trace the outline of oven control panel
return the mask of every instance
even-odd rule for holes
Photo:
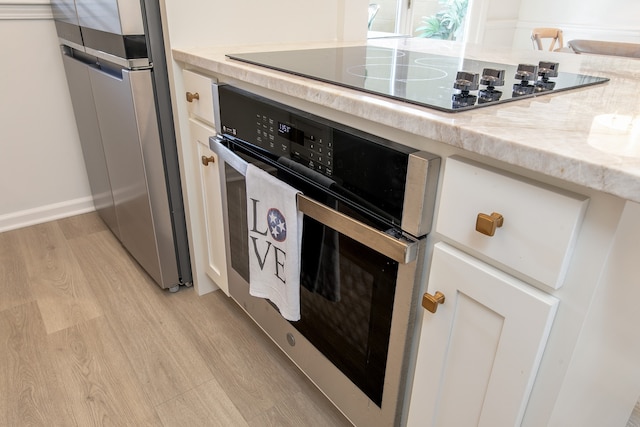
[[[229,85],[218,85],[217,90],[216,121],[218,129],[227,140],[235,139],[235,146],[254,149],[256,159],[262,156],[278,163],[278,167],[300,174],[324,187],[328,186],[343,197],[367,203],[371,210],[375,210],[394,224],[400,224],[404,205],[405,187],[409,170],[409,156],[417,150],[294,108]]]
[[[237,138],[266,150],[270,153],[290,159],[326,176],[333,176],[333,165],[334,153],[331,127],[278,107],[250,97],[240,96],[236,93],[221,91],[220,102],[223,106],[220,110],[221,129],[223,133]]]
[[[285,117],[274,117],[256,112],[256,131],[257,143],[270,150],[277,150],[278,146],[284,151],[289,153],[290,158],[318,172],[331,176],[333,172],[333,144],[330,129],[324,126],[309,123],[293,114],[289,114]]]

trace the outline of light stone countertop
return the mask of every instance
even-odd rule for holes
[[[228,59],[224,53],[299,49],[349,45],[348,43],[212,48],[202,47],[173,49],[174,60],[220,75],[223,75],[421,136],[491,158],[633,201],[640,202],[640,60],[604,56],[532,51],[507,51],[448,42],[401,38],[369,40],[370,45],[456,56],[502,63],[537,63],[540,59],[560,62],[560,71],[607,77],[611,79],[608,83],[456,113],[447,113],[381,97]]]

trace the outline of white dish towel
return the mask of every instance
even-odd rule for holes
[[[255,297],[266,298],[276,305],[285,319],[295,321],[300,320],[300,255],[302,235],[302,224],[303,214],[297,210],[297,195],[299,191],[257,167],[248,163],[246,174],[247,208],[250,278],[250,294]]]

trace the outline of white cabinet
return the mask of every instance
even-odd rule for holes
[[[190,131],[193,144],[197,144],[197,150],[193,160],[193,165],[198,171],[199,182],[195,184],[200,195],[200,210],[204,227],[204,233],[203,251],[195,256],[202,258],[206,274],[221,289],[228,295],[228,286],[224,240],[223,215],[221,201],[221,182],[217,156],[208,146],[208,138],[215,134],[214,130],[194,120],[190,120]]]
[[[188,131],[182,139],[182,151],[184,155],[185,178],[188,196],[189,225],[191,244],[191,254],[194,273],[194,285],[198,294],[202,295],[220,288],[228,295],[228,283],[224,242],[223,217],[221,201],[221,183],[219,165],[215,154],[209,148],[209,137],[215,135],[212,90],[212,78],[186,70],[183,70],[184,94],[181,98],[189,114]]]
[[[558,300],[444,243],[435,244],[428,289],[433,295],[437,290],[445,294],[445,301],[434,314],[425,312],[421,333],[408,422],[408,426],[517,426],[522,417],[552,323]]]
[[[490,168],[454,156],[446,159],[433,239],[442,241],[435,243],[427,285],[427,295],[444,294],[444,300],[433,314],[425,310],[422,320],[408,418],[408,426],[518,426],[522,422],[560,301],[553,293],[562,288],[581,228],[589,199],[583,196]]]
[[[599,279],[599,287],[593,295],[591,307],[582,326],[573,358],[564,377],[563,387],[555,400],[556,404],[547,425],[551,427],[572,426],[588,427],[638,425],[627,422],[630,413],[640,396],[640,336],[637,329],[640,324],[640,267],[638,252],[640,237],[640,204],[626,201],[603,272]],[[636,409],[636,418],[640,412]]]

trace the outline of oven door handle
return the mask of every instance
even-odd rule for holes
[[[388,257],[401,264],[412,263],[417,257],[419,247],[418,242],[400,239],[378,230],[324,205],[300,193],[297,200],[298,208],[302,213],[331,228]],[[218,155],[219,159],[228,164],[240,173],[246,176],[247,163],[221,144],[223,138],[220,134],[210,138],[210,148]]]
[[[417,258],[418,248],[418,243],[414,241],[408,241],[400,239],[380,231],[314,200],[302,194],[297,195],[298,208],[302,213],[329,227],[386,256],[401,264],[406,264],[412,262]]]

